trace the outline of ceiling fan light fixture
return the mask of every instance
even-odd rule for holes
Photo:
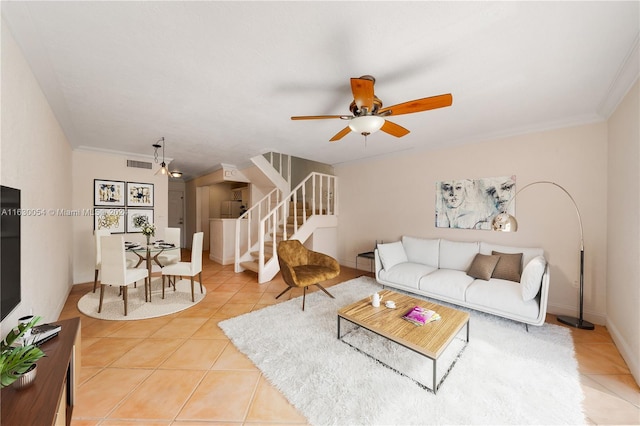
[[[385,124],[385,119],[381,117],[373,115],[368,115],[364,116],[355,117],[349,122],[349,127],[353,132],[365,135],[371,134],[379,130]]]
[[[179,170],[175,170],[170,172],[170,176],[174,178],[178,178],[182,177],[182,172],[178,171]]]

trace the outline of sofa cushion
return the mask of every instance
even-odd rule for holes
[[[526,266],[522,274],[520,282],[522,299],[526,301],[534,299],[540,290],[542,279],[546,265],[545,259],[541,256],[537,256],[530,261]]]
[[[390,282],[397,284],[413,289],[417,289],[419,281],[422,277],[431,273],[437,269],[427,265],[416,263],[406,262],[398,264],[387,270],[381,270],[379,273],[379,280]]]
[[[387,270],[400,263],[407,262],[408,260],[402,244],[399,240],[398,242],[383,244],[378,244],[377,247],[380,258],[384,269]]]
[[[469,268],[479,250],[479,244],[476,242],[456,242],[443,239],[440,242],[440,246],[439,267],[443,269],[454,269],[460,271],[466,272]],[[491,253],[483,253],[487,255]]]
[[[544,251],[540,248],[531,248],[515,247],[499,245],[485,242],[480,242],[480,248],[479,252],[483,254],[491,254],[494,250],[503,253],[523,253],[522,264],[523,266],[528,264],[534,257],[539,256],[544,256]]]
[[[492,255],[498,255],[499,259],[492,275],[493,278],[503,279],[518,282],[519,283],[522,269],[522,253],[509,254],[495,251],[492,251]]]
[[[465,271],[454,270],[450,269],[438,269],[433,272],[420,278],[419,289],[435,296],[440,296],[446,299],[464,301],[466,289],[474,280],[473,278],[468,276]]]
[[[539,305],[537,300],[533,300],[523,301],[521,293],[521,284],[511,281],[492,278],[489,281],[475,280],[468,286],[466,293],[466,303],[476,305],[475,309],[483,310],[487,312],[511,318],[517,318],[536,319],[539,314]]]
[[[490,255],[485,255],[478,253],[475,257],[467,273],[471,277],[484,280],[489,280],[492,276],[494,270],[500,259],[500,256]]]
[[[440,239],[428,239],[406,236],[402,236],[402,242],[408,261],[428,265],[437,268],[438,264]]]

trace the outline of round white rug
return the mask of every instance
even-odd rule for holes
[[[124,317],[124,302],[119,292],[119,287],[105,286],[102,311],[98,314],[100,291],[99,286],[94,294],[91,290],[78,301],[78,309],[84,314],[91,317],[106,320],[138,320],[158,317],[182,311],[194,306],[204,299],[206,295],[206,289],[203,285],[203,293],[200,292],[200,282],[194,281],[194,290],[195,302],[191,302],[191,294],[190,279],[179,280],[176,284],[176,291],[171,287],[165,288],[165,299],[162,299],[161,279],[154,277],[152,281],[152,295],[151,302],[145,302],[144,291],[144,285],[141,281],[136,288],[129,286],[128,291],[128,314]]]

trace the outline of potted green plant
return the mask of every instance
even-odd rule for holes
[[[35,316],[32,320],[26,323],[21,323],[15,328],[9,332],[5,338],[0,344],[0,369],[1,387],[3,388],[10,385],[18,379],[24,374],[35,368],[35,362],[46,355],[38,346],[29,343],[28,339],[24,339],[23,345],[13,345],[17,340],[29,335],[32,328],[41,318]]]

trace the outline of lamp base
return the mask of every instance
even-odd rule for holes
[[[576,328],[588,330],[594,330],[594,325],[588,321],[578,318],[567,316],[557,316],[557,320],[562,323]]]

